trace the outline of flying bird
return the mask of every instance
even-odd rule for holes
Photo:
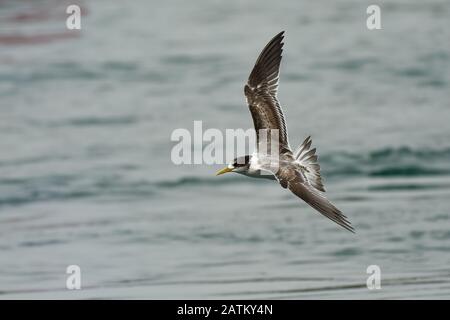
[[[256,132],[257,149],[252,155],[247,155],[236,158],[226,167],[216,173],[217,176],[229,172],[233,172],[256,178],[263,178],[277,180],[282,187],[289,190],[323,215],[354,234],[354,229],[345,215],[326,198],[325,191],[322,181],[316,148],[311,148],[312,142],[310,135],[293,153],[289,145],[286,123],[277,95],[280,69],[283,47],[284,31],[282,31],[269,42],[262,51],[257,60],[245,86],[244,91]],[[263,151],[261,147],[262,143],[268,144]],[[266,140],[273,136],[277,137],[276,141],[272,139]],[[276,151],[276,161],[272,155]]]

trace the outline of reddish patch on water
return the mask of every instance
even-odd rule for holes
[[[48,43],[60,40],[75,38],[80,36],[80,32],[76,30],[59,33],[44,34],[32,35],[14,34],[6,35],[0,35],[0,44],[7,45],[32,45],[39,44]]]

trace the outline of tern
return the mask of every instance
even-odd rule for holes
[[[252,155],[247,155],[236,158],[224,168],[215,174],[219,175],[229,172],[233,172],[255,178],[265,178],[277,180],[284,189],[288,189],[294,194],[323,215],[354,234],[354,229],[345,215],[326,198],[325,191],[322,181],[316,148],[311,148],[312,142],[310,135],[293,153],[289,145],[286,123],[277,95],[280,69],[283,47],[284,31],[282,31],[269,42],[262,51],[257,60],[245,86],[244,91],[256,132],[257,149]],[[260,147],[262,140],[267,141],[267,136],[272,136],[272,133],[276,133],[277,143],[271,142],[263,153]],[[271,146],[277,151],[277,162],[273,161]],[[261,132],[265,132],[264,137]]]

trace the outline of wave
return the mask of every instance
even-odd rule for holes
[[[323,156],[319,160],[324,169],[327,176],[362,176],[385,177],[401,177],[424,176],[446,175],[450,174],[450,148],[438,150],[427,150],[423,149],[419,150],[412,149],[408,147],[401,147],[399,148],[387,148],[374,151],[367,153],[354,153],[340,152]]]
[[[22,66],[18,69],[3,70],[0,74],[0,82],[14,83],[20,85],[39,83],[50,81],[95,81],[112,79],[122,81],[131,81],[159,83],[169,81],[168,73],[161,70],[156,70],[134,63],[126,61],[117,61],[113,60],[100,63],[86,63],[70,62],[54,63],[48,64],[32,69]]]
[[[22,205],[35,202],[76,200],[92,198],[99,199],[105,198],[110,199],[119,199],[152,197],[155,193],[155,185],[148,181],[129,181],[117,174],[112,174],[109,176],[98,176],[90,174],[68,175],[59,175],[55,174],[41,177],[31,177],[16,179],[0,178],[0,207]]]
[[[360,153],[338,152],[324,155],[319,157],[319,162],[321,165],[323,174],[327,177],[404,177],[437,176],[450,175],[450,148],[438,150],[417,150],[407,147],[402,147],[398,148],[386,148],[364,153]],[[244,183],[258,183],[261,181],[254,179],[249,179],[239,176],[232,179],[213,179],[209,177],[197,177],[189,176],[174,180],[158,182],[157,185],[163,188],[170,188],[189,185],[213,185],[243,182]],[[411,188],[415,188],[414,185],[405,184],[405,189]]]
[[[13,206],[42,201],[61,201],[93,198],[97,200],[102,198],[121,200],[152,197],[164,190],[177,188],[196,187],[204,187],[243,184],[259,184],[264,181],[256,179],[249,179],[243,176],[235,175],[231,178],[218,179],[213,176],[184,176],[177,179],[156,181],[149,177],[142,177],[135,179],[129,178],[128,167],[121,165],[101,174],[95,174],[91,172],[66,175],[50,174],[37,177],[9,178],[0,178],[0,206]],[[450,175],[450,148],[438,150],[416,150],[406,147],[399,148],[387,148],[364,153],[337,152],[323,155],[319,159],[325,178],[339,177],[340,180],[362,177],[383,177],[387,179],[398,177],[406,178],[411,177],[430,177]],[[367,191],[392,190],[424,190],[432,188],[449,188],[450,184],[442,180],[430,185],[405,180],[392,185],[388,183],[369,187]],[[67,157],[46,157],[40,158],[34,157],[29,159],[22,159],[0,162],[0,167],[25,166],[46,162],[63,161],[72,161]],[[213,174],[215,168],[210,168]]]

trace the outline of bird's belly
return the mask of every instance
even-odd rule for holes
[[[247,171],[249,172],[241,173],[247,176],[252,178],[267,179],[272,180],[276,180],[275,176],[271,173],[267,171],[257,170],[251,170]]]
[[[276,179],[272,172],[272,170],[270,170],[270,165],[267,164],[267,159],[263,158],[258,158],[258,157],[254,155],[251,160],[249,168],[249,170],[244,174],[250,177],[274,180]]]

